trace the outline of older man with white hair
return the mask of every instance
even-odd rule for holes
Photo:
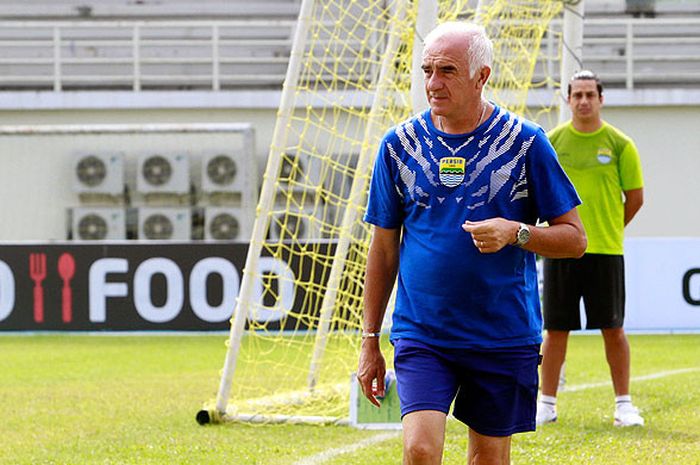
[[[389,130],[380,144],[372,179],[365,221],[375,226],[369,251],[365,283],[363,337],[357,380],[370,401],[378,405],[384,392],[385,361],[379,346],[380,325],[397,275],[398,288],[391,335],[404,434],[404,464],[441,464],[447,415],[454,401],[453,415],[469,427],[468,464],[510,465],[510,437],[515,433],[534,430],[538,382],[538,367],[542,328],[534,253],[552,257],[578,257],[584,252],[587,239],[575,208],[581,201],[557,161],[554,150],[540,127],[484,99],[482,93],[491,73],[492,45],[483,28],[468,22],[450,22],[440,25],[425,38],[422,66],[429,108]],[[550,227],[535,227],[541,221],[547,221]]]

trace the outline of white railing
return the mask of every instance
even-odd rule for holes
[[[685,18],[613,18],[586,19],[584,23],[583,60],[581,67],[592,69],[604,78],[606,83],[629,89],[637,87],[665,87],[678,85],[688,87],[700,87],[700,17],[693,16]],[[540,75],[558,75],[558,40],[561,30],[561,21],[554,21],[544,42],[540,59]]]
[[[111,21],[69,22],[0,22],[0,87],[14,89],[41,89],[50,88],[56,91],[68,89],[125,88],[137,91],[146,88],[190,88],[219,90],[223,86],[253,86],[280,85],[285,72],[291,43],[290,36],[296,21],[290,20],[236,20],[231,21]]]
[[[0,88],[6,90],[51,90],[126,89],[137,91],[144,89],[189,89],[280,88],[285,75],[295,20],[251,20],[201,21],[0,21]],[[595,70],[604,77],[606,84],[631,89],[637,87],[700,86],[700,17],[646,19],[627,18],[586,20],[584,28],[584,66]],[[535,79],[550,76],[555,83],[558,79],[558,38],[562,25],[556,21],[544,43]]]

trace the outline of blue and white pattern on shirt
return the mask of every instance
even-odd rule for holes
[[[495,105],[492,115],[472,133],[456,135],[441,132],[434,127],[428,110],[392,128],[385,136],[379,149],[374,169],[365,221],[383,228],[402,228],[397,300],[393,318],[392,339],[402,338],[417,339],[436,346],[474,348],[507,347],[539,343],[541,339],[541,321],[534,254],[510,245],[495,254],[481,254],[474,246],[469,235],[460,228],[465,220],[477,221],[497,217],[533,224],[560,216],[580,203],[578,196],[556,159],[556,155],[540,127]]]

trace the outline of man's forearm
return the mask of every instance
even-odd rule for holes
[[[587,243],[585,233],[574,225],[568,224],[558,224],[545,227],[539,227],[531,228],[532,237],[530,241],[524,248],[544,257],[551,258],[577,258],[582,256],[585,251]]]
[[[549,221],[549,227],[539,227],[531,228],[531,240],[525,245],[525,249],[536,253],[544,257],[551,258],[579,258],[584,254],[587,246],[587,242],[585,230],[576,209],[573,209],[568,212],[560,216]]]
[[[624,225],[627,226],[635,216],[640,209],[643,204],[643,189],[637,189],[624,192],[625,196],[624,209]]]
[[[381,331],[381,325],[394,284],[398,267],[398,232],[391,230],[375,230],[369,249],[365,279],[364,296],[363,331],[368,332],[377,332]]]
[[[381,329],[381,325],[392,290],[396,276],[396,267],[389,264],[372,263],[372,259],[368,258],[366,278],[364,292],[363,332],[379,332]]]

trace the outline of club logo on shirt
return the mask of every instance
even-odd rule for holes
[[[456,187],[464,180],[465,174],[465,159],[461,157],[445,157],[440,159],[439,170],[439,178],[442,184],[448,187]]]
[[[608,148],[602,147],[598,149],[597,157],[598,161],[602,164],[609,164],[612,158],[612,151]]]

